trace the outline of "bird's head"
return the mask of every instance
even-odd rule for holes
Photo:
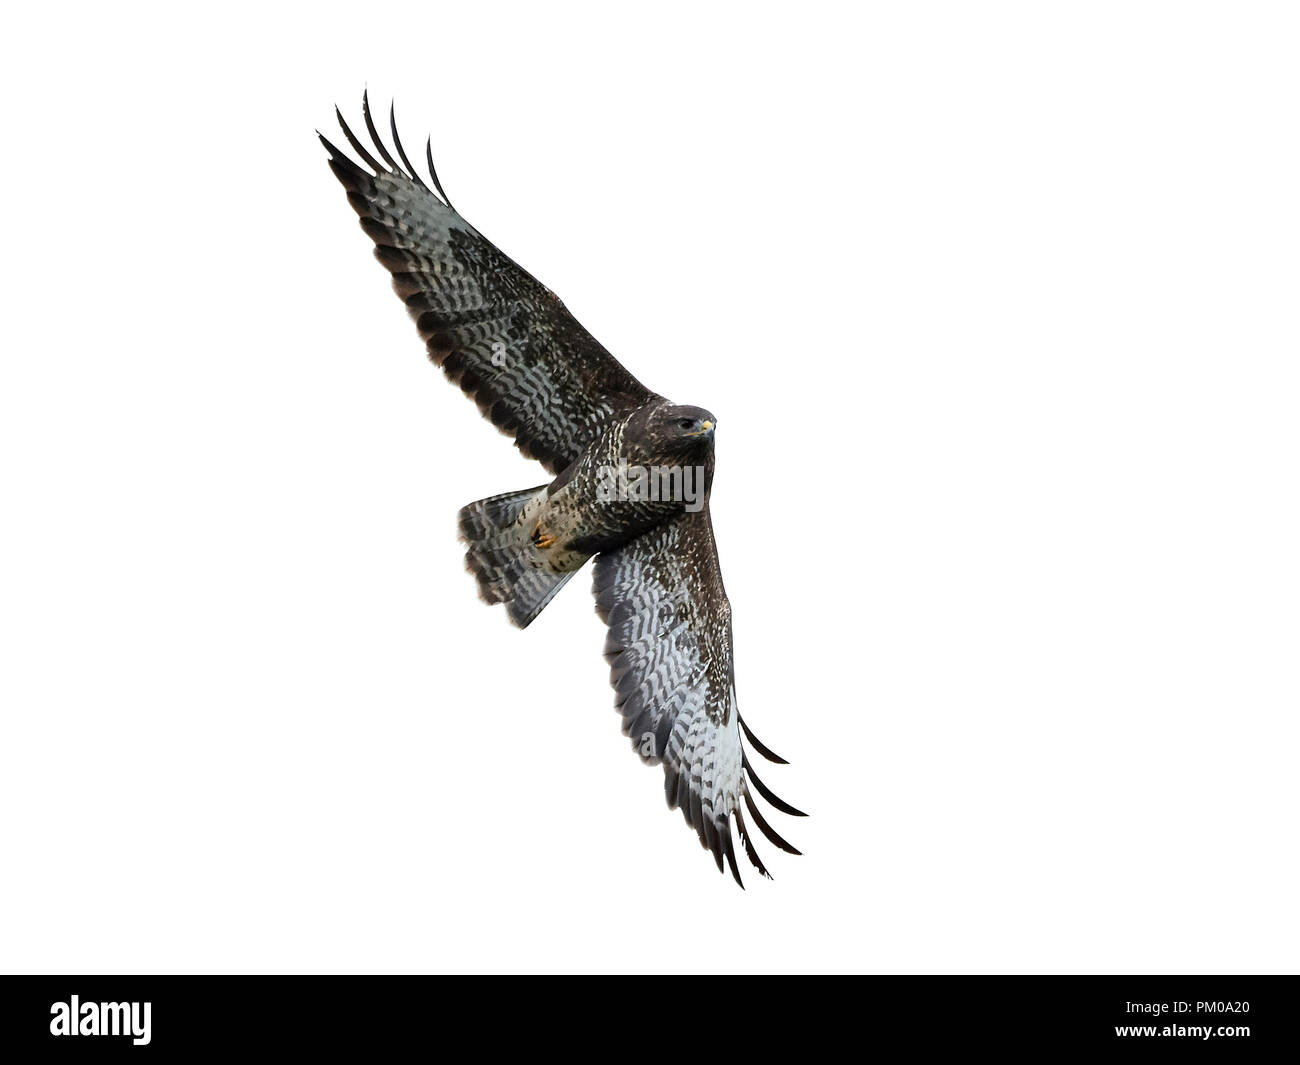
[[[671,405],[658,410],[648,427],[651,440],[655,451],[661,454],[679,456],[702,455],[712,450],[716,420],[715,416],[704,408],[682,405]]]

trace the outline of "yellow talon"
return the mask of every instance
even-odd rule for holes
[[[536,546],[544,550],[548,549],[556,543],[556,537],[542,532],[540,528],[534,533],[532,540]]]

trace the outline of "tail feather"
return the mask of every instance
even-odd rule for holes
[[[460,539],[467,545],[466,566],[478,581],[480,597],[489,604],[504,603],[512,621],[521,628],[528,626],[577,570],[558,572],[552,569],[544,552],[533,543],[531,514],[545,504],[547,485],[491,497],[469,504],[459,512]]]

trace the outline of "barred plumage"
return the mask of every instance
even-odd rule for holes
[[[550,484],[472,502],[460,511],[460,533],[467,546],[466,562],[486,602],[504,604],[513,622],[526,627],[590,556],[595,556],[594,590],[598,611],[609,627],[605,650],[625,733],[644,762],[664,766],[667,804],[678,808],[722,871],[725,862],[742,888],[730,827],[733,817],[749,862],[769,877],[751,841],[741,805],[772,844],[797,854],[764,820],[749,787],[786,814],[803,815],[773,794],[752,772],[744,742],[773,762],[784,762],[755,739],[738,714],[733,673],[731,611],[723,587],[707,502],[713,474],[713,416],[700,408],[678,406],[645,388],[573,319],[556,296],[496,249],[454,210],[440,183],[426,143],[430,185],[414,169],[398,137],[394,113],[388,112],[396,159],[381,139],[364,96],[363,119],[372,143],[367,147],[338,115],[344,136],[366,166],[362,167],[324,138],[330,163],[436,363],[520,449],[556,475]],[[683,472],[672,494],[609,499],[600,487],[610,467],[697,470],[702,497],[689,497]]]

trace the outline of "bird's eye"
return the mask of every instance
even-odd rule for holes
[[[693,427],[695,423],[690,419],[683,419],[678,422],[682,429],[689,429]]]

